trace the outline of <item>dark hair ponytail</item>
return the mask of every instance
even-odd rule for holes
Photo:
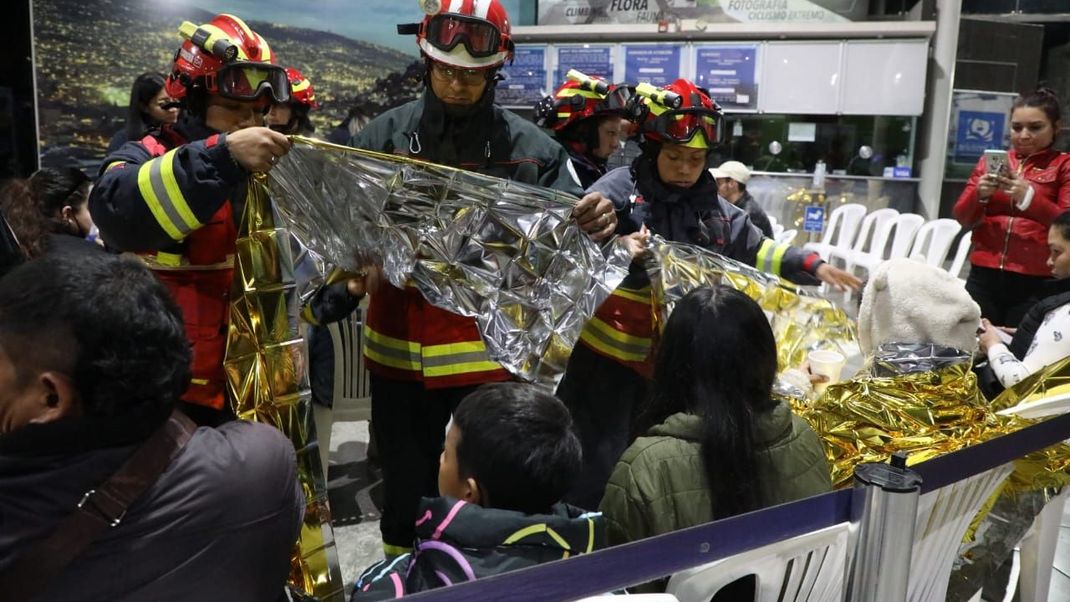
[[[1057,96],[1054,91],[1049,88],[1041,87],[1033,91],[1020,94],[1014,101],[1012,105],[1012,112],[1017,109],[1025,107],[1032,108],[1037,108],[1043,111],[1052,124],[1053,128],[1058,128],[1058,124],[1061,119],[1061,110],[1060,103]]]
[[[723,518],[760,508],[763,494],[758,477],[758,466],[763,450],[758,449],[754,437],[755,416],[774,409],[771,392],[777,369],[776,342],[766,316],[757,303],[740,291],[719,285],[694,290],[677,303],[663,334],[657,356],[650,403],[635,424],[644,431],[680,411],[702,417],[702,457],[713,504],[713,518]]]

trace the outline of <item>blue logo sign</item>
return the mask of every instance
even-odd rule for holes
[[[975,163],[983,154],[984,150],[1001,148],[1006,117],[1004,113],[972,111],[960,111],[958,120],[954,156],[954,161],[961,163]]]
[[[804,214],[803,231],[813,233],[819,233],[824,230],[825,220],[825,208],[820,206],[808,206],[804,208]]]

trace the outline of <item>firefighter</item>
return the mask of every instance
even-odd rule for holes
[[[608,160],[620,147],[623,131],[628,122],[624,119],[627,102],[633,90],[629,86],[611,84],[597,77],[590,77],[574,70],[569,70],[566,82],[557,89],[552,96],[547,96],[535,105],[535,118],[538,126],[552,130],[556,139],[568,152],[582,187],[586,189],[606,173]]]
[[[168,287],[181,307],[193,352],[191,385],[182,398],[185,411],[201,424],[217,424],[233,416],[225,401],[224,359],[237,227],[246,194],[246,179],[251,172],[267,172],[291,147],[285,136],[262,125],[270,102],[284,103],[290,100],[290,86],[285,71],[276,64],[267,42],[236,17],[222,13],[200,27],[186,21],[179,30],[185,38],[166,81],[167,94],[184,105],[179,122],[163,126],[138,141],[129,141],[107,158],[90,198],[91,213],[105,243],[115,250],[137,253]]]
[[[417,504],[422,495],[437,495],[437,469],[447,423],[458,402],[480,384],[511,379],[508,372],[489,357],[474,320],[431,306],[413,286],[399,289],[385,283],[377,268],[367,268],[365,276],[325,287],[306,309],[305,316],[318,323],[339,319],[355,307],[362,292],[372,293],[364,328],[366,364],[371,375],[372,423],[383,471],[384,507],[380,524],[385,552],[390,557],[408,551],[413,543]],[[514,55],[508,15],[498,0],[454,0],[450,2],[422,2],[426,15],[421,23],[399,26],[399,33],[414,34],[426,65],[425,88],[421,98],[380,115],[352,138],[349,146],[406,156],[579,195],[583,191],[573,176],[566,151],[532,123],[494,105],[494,89],[501,66]],[[572,216],[595,241],[609,237],[617,225],[611,202],[603,198],[581,199]]]
[[[290,99],[286,102],[273,102],[265,118],[266,124],[273,129],[284,134],[309,136],[314,133],[315,128],[309,117],[309,111],[320,109],[320,104],[316,101],[314,89],[310,80],[295,68],[289,67],[285,70],[291,89]]]
[[[804,285],[825,282],[838,289],[860,287],[859,279],[821,260],[818,255],[764,237],[745,212],[717,195],[717,184],[708,169],[709,156],[721,139],[722,113],[713,101],[690,81],[681,79],[662,88],[639,84],[628,114],[639,126],[641,153],[630,167],[615,168],[590,187],[588,197],[609,198],[613,203],[619,216],[617,233],[623,236],[659,235],[668,240],[695,245]],[[637,260],[628,276],[585,325],[556,394],[571,408],[584,450],[584,472],[566,501],[587,508],[597,508],[610,473],[632,437],[633,411],[641,411],[652,370],[654,324],[650,283],[645,267]]]

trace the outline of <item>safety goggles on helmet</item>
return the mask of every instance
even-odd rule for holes
[[[666,142],[685,144],[694,139],[697,134],[702,133],[709,148],[720,143],[722,134],[722,122],[716,113],[706,108],[686,108],[667,111],[657,116],[652,122],[648,122],[646,131],[661,138]]]
[[[427,26],[426,39],[432,46],[444,52],[448,52],[454,49],[458,44],[463,44],[468,54],[474,58],[483,58],[490,57],[499,52],[501,36],[499,29],[486,20],[466,17],[453,14],[442,14],[432,18]]]
[[[618,85],[607,93],[605,97],[600,104],[598,111],[627,111],[630,100],[634,95],[634,91],[632,87],[625,85]]]
[[[226,65],[213,75],[209,75],[207,88],[226,98],[238,100],[255,100],[268,92],[276,103],[287,103],[291,97],[291,90],[287,74],[283,68],[267,63],[252,63],[245,62]]]

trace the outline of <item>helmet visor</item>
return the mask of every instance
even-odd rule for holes
[[[433,17],[428,24],[426,38],[429,43],[436,48],[445,52],[451,51],[459,44],[463,44],[468,53],[474,58],[483,58],[492,56],[498,52],[500,43],[500,31],[489,22],[481,19],[464,18],[456,15],[445,14]]]
[[[654,121],[653,132],[659,135],[667,141],[684,145],[695,138],[696,134],[702,133],[709,148],[721,143],[722,121],[717,113],[704,108],[693,108],[668,111],[661,114]]]
[[[599,108],[600,111],[625,111],[629,101],[633,95],[633,90],[630,86],[624,85],[619,85],[607,93]]]
[[[236,63],[222,68],[217,75],[217,85],[219,93],[223,97],[240,100],[254,100],[269,92],[274,101],[280,103],[289,102],[291,95],[289,80],[284,70],[280,67],[274,65],[262,63]]]

